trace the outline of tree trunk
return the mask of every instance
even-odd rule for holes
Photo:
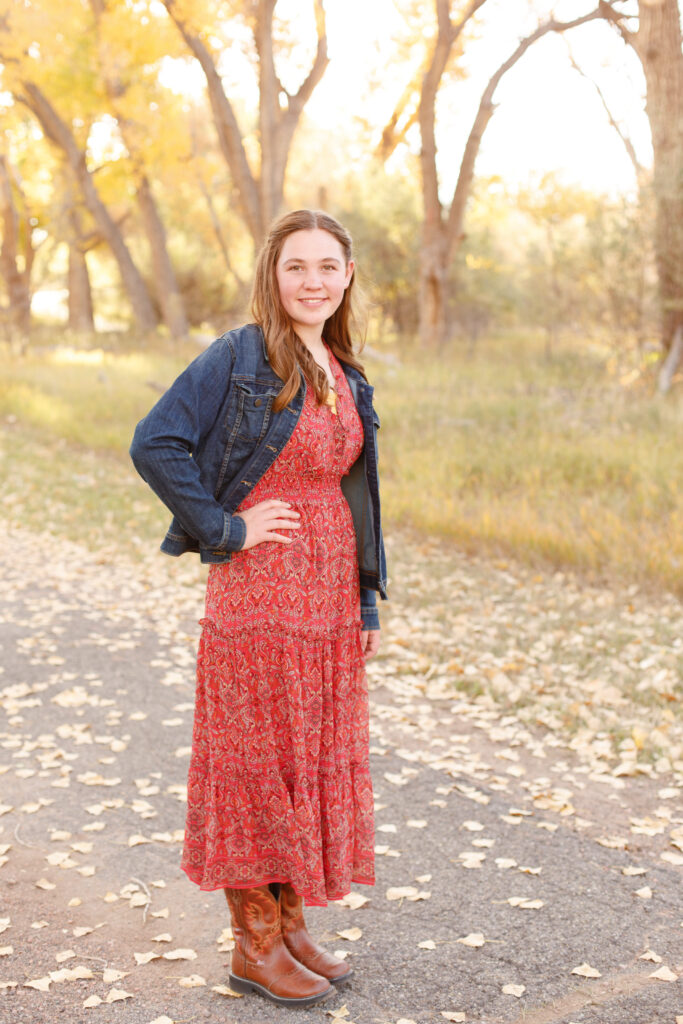
[[[661,306],[662,342],[666,351],[670,348],[677,330],[683,323],[683,58],[679,7],[676,0],[641,0],[639,7],[639,28],[634,45],[643,65],[647,90],[646,109],[652,132],[654,163],[653,185],[656,205],[655,242]]]
[[[68,246],[67,283],[68,296],[67,303],[69,328],[76,332],[95,333],[93,301],[86,254],[92,244],[86,239],[81,220],[77,191],[68,168],[64,167],[64,172],[61,176],[60,186],[63,191],[63,213],[65,225],[64,233],[66,237]]]
[[[660,394],[666,394],[670,389],[674,377],[683,357],[683,324],[679,324],[675,332],[673,340],[666,357],[661,367],[658,378],[658,390]]]
[[[419,308],[419,334],[421,347],[429,349],[440,349],[446,340],[447,261],[445,257],[445,235],[443,227],[438,223],[431,222],[423,227],[423,238],[420,251]]]
[[[625,41],[633,47],[641,62],[646,80],[646,110],[651,130],[654,157],[653,188],[655,207],[655,248],[660,298],[661,341],[664,351],[669,350],[683,321],[683,63],[681,17],[677,0],[639,0],[637,31],[629,30],[624,22],[625,15],[607,5],[603,6],[602,16],[615,25]]]
[[[278,182],[279,146],[278,120],[280,115],[279,100],[280,85],[275,71],[272,31],[275,0],[258,0],[258,10],[255,27],[255,40],[259,63],[259,131],[261,155],[261,171],[259,185],[262,222],[267,226],[278,215],[282,199],[282,188]]]
[[[62,150],[87,207],[115,258],[138,325],[144,331],[151,331],[158,325],[158,318],[144,281],[133,261],[122,234],[101,199],[86,164],[85,155],[79,148],[72,131],[62,119],[40,88],[33,83],[24,80],[22,84],[23,92],[15,97],[30,109],[38,120],[45,135]]]
[[[154,287],[164,320],[173,338],[182,339],[188,335],[188,325],[182,297],[177,283],[177,279],[168,252],[165,229],[156,205],[147,176],[143,174],[138,182],[137,197],[145,231],[150,247],[154,280]]]
[[[150,182],[139,156],[139,147],[135,143],[135,137],[140,135],[140,127],[121,113],[120,99],[128,90],[112,58],[111,49],[100,35],[101,20],[106,10],[105,0],[89,0],[95,20],[101,71],[113,113],[116,117],[121,135],[134,168],[137,184],[136,195],[144,229],[150,249],[155,294],[165,323],[174,339],[184,339],[188,333],[188,325],[184,305],[168,250],[166,232],[152,190]]]
[[[270,223],[282,209],[285,174],[293,136],[306,104],[328,65],[326,27],[323,0],[314,0],[314,4],[318,41],[316,54],[308,74],[295,94],[289,94],[284,88],[275,70],[272,22],[276,0],[254,0],[253,32],[259,67],[259,125],[260,169],[257,177],[250,168],[241,131],[232,105],[226,94],[212,55],[200,37],[189,25],[177,0],[162,0],[171,18],[204,72],[214,122],[221,150],[236,188],[238,207],[256,248],[260,246]],[[286,107],[281,107],[281,98],[286,99]]]
[[[68,291],[68,327],[75,332],[95,333],[92,291],[86,257],[86,250],[83,244],[83,234],[78,214],[72,206],[68,215],[69,229],[67,283]]]
[[[23,335],[28,335],[30,328],[30,270],[32,262],[32,252],[30,234],[30,224],[26,224],[27,237],[25,242],[26,250],[21,268],[20,218],[15,204],[11,179],[5,156],[0,155],[0,217],[3,228],[2,246],[0,248],[0,271],[6,282],[9,306],[9,320],[11,328]]]
[[[440,201],[436,159],[437,151],[435,136],[435,108],[438,89],[454,45],[469,21],[487,0],[471,0],[457,25],[450,22],[450,0],[435,0],[438,28],[437,38],[431,60],[423,79],[420,96],[418,117],[422,144],[420,157],[421,163],[424,222],[420,261],[421,265],[420,294],[420,341],[423,346],[442,345],[446,339],[446,309],[448,272],[455,254],[464,236],[464,216],[474,174],[475,163],[485,130],[495,110],[493,97],[501,79],[521,58],[533,43],[550,32],[563,32],[603,16],[601,7],[564,24],[551,18],[523,40],[490,79],[482,95],[477,113],[467,140],[452,200],[446,214]],[[390,138],[383,139],[386,153],[391,149]]]
[[[75,332],[95,333],[92,293],[88,269],[85,254],[76,241],[71,240],[69,244],[67,280],[68,294],[68,327]]]
[[[436,100],[440,82],[446,68],[452,49],[468,21],[487,0],[472,0],[459,23],[455,25],[450,21],[450,0],[436,0],[438,33],[432,58],[423,78],[418,113],[421,138],[420,160],[424,217],[420,253],[419,326],[421,347],[441,347],[446,339],[446,282],[448,273],[447,232],[442,205],[440,200],[437,168],[436,123]]]

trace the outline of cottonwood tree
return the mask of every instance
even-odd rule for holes
[[[181,294],[168,247],[166,230],[155,198],[148,165],[148,151],[156,133],[150,121],[149,112],[156,110],[163,101],[157,80],[157,66],[163,51],[153,41],[154,35],[139,24],[139,17],[125,5],[108,3],[104,0],[89,0],[93,18],[99,76],[106,95],[108,110],[115,118],[120,136],[126,148],[143,228],[149,246],[154,292],[165,323],[173,338],[184,338],[188,332],[188,323]],[[143,35],[146,45],[131,46],[131,41],[137,31],[138,38]],[[145,72],[140,65],[141,59],[145,61]]]
[[[79,143],[74,132],[40,87],[24,78],[15,87],[14,95],[16,100],[24,105],[34,114],[47,138],[62,150],[74,179],[80,190],[86,205],[115,259],[138,326],[145,331],[153,330],[158,322],[158,317],[143,277],[134,262],[121,230],[100,196],[93,174],[88,165],[85,146]]]
[[[5,155],[0,152],[0,223],[2,227],[2,241],[0,245],[0,274],[5,282],[8,301],[8,321],[11,334],[27,335],[30,325],[31,291],[31,271],[35,254],[32,238],[31,220],[27,201],[15,170]]]
[[[383,134],[381,152],[386,159],[404,138],[406,124],[418,123],[421,141],[420,160],[424,220],[420,252],[420,339],[424,346],[442,345],[446,338],[446,299],[448,272],[464,234],[465,213],[474,175],[475,165],[484,133],[495,111],[494,96],[502,78],[524,55],[535,42],[547,34],[565,32],[603,16],[603,7],[610,6],[601,0],[597,9],[565,23],[551,17],[523,39],[490,78],[481,96],[476,114],[468,135],[454,190],[449,203],[441,202],[437,164],[436,119],[437,98],[445,75],[462,48],[466,33],[474,23],[475,16],[488,0],[473,0],[460,7],[454,18],[452,0],[434,0],[437,28],[435,38],[422,75],[417,96],[408,87]]]
[[[222,154],[229,169],[234,187],[236,203],[256,248],[260,245],[270,222],[281,212],[286,170],[293,138],[306,104],[323,76],[328,63],[325,11],[322,0],[313,0],[316,32],[316,49],[308,70],[296,91],[291,92],[284,85],[277,68],[278,42],[274,19],[277,0],[245,0],[229,3],[213,3],[208,0],[162,0],[164,6],[205,76],[209,101]],[[222,46],[216,37],[225,18],[240,20],[249,30],[257,66],[258,102],[257,159],[252,167],[247,151],[246,132],[239,124],[236,99],[228,96],[221,77],[219,65]]]
[[[146,283],[132,256],[120,226],[120,219],[112,213],[101,189],[103,167],[96,165],[90,147],[90,131],[108,115],[108,96],[98,63],[92,14],[80,0],[44,0],[39,4],[15,4],[2,0],[0,4],[0,51],[3,85],[20,105],[29,110],[39,124],[43,134],[59,151],[100,237],[113,254],[137,324],[143,331],[153,330],[160,320]],[[127,34],[130,45],[144,35],[139,31]],[[82,274],[72,280],[83,282]]]
[[[54,199],[56,191],[54,179],[59,176],[59,162],[35,125],[33,118],[18,108],[5,95],[2,104],[0,143],[0,269],[7,305],[0,313],[8,335],[21,347],[25,345],[31,324],[31,301],[42,275],[46,273],[54,247]]]
[[[606,5],[603,13],[637,55],[642,65],[646,84],[646,111],[651,130],[653,149],[653,188],[656,211],[655,246],[660,296],[661,340],[664,351],[668,353],[661,390],[666,390],[683,354],[683,55],[680,6],[677,0],[639,0],[636,13],[631,13],[634,4],[615,0],[614,4]]]

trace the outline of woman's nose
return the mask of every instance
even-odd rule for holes
[[[307,289],[316,290],[320,288],[321,281],[319,272],[315,269],[311,269],[307,271],[305,279],[305,286]]]

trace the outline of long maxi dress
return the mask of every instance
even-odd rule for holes
[[[204,890],[248,887],[289,880],[308,905],[323,905],[348,893],[352,882],[374,885],[374,839],[373,794],[369,766],[368,693],[361,642],[360,600],[354,527],[339,482],[363,449],[362,427],[343,369],[330,351],[330,362],[336,383],[336,415],[329,405],[318,405],[312,388],[308,385],[299,421],[282,452],[236,511],[267,499],[282,498],[300,513],[300,529],[289,532],[293,543],[266,542],[234,554],[229,564],[210,566],[198,656],[195,712],[182,869]]]

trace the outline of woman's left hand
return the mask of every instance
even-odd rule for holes
[[[372,657],[378,652],[380,644],[380,630],[361,630],[361,646],[366,659]]]

